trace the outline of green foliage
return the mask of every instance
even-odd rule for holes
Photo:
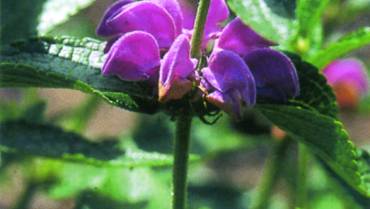
[[[319,51],[307,59],[316,66],[321,69],[334,60],[353,51],[353,50],[358,49],[367,45],[370,44],[370,27],[364,27],[352,33],[348,34],[336,41],[330,44],[325,48]]]
[[[327,83],[325,77],[321,74],[319,72],[317,68],[310,64],[301,60],[298,56],[290,55],[298,73],[300,85],[300,92],[299,96],[294,99],[290,100],[291,105],[297,105],[310,110],[319,112],[320,113],[335,118],[337,117],[338,111],[336,100],[336,98],[331,88]]]
[[[286,0],[282,1],[272,0],[251,0],[247,1],[241,0],[229,0],[228,3],[231,8],[243,21],[265,37],[279,43],[283,43],[289,39],[289,35],[293,32],[294,20],[294,16],[293,12],[295,7],[295,0]]]
[[[297,27],[300,35],[304,37],[311,36],[312,30],[316,27],[312,27],[314,26],[321,22],[321,17],[324,10],[329,3],[331,1],[327,0],[298,0],[296,11],[297,21],[298,21],[298,25]]]
[[[369,163],[358,155],[356,149],[349,139],[348,135],[339,121],[313,111],[303,109],[299,107],[289,106],[283,105],[279,106],[269,105],[261,105],[258,107],[261,112],[275,124],[292,135],[296,139],[305,143],[309,147],[311,151],[318,155],[326,163],[342,178],[350,185],[362,194],[370,197],[370,181],[366,178],[370,173],[370,167]]]
[[[126,149],[120,149],[118,144],[114,142],[104,142],[96,143],[90,142],[81,136],[73,133],[67,132],[53,126],[34,123],[22,122],[5,122],[0,125],[0,150],[7,152],[15,152],[37,156],[41,156],[50,158],[54,158],[100,166],[123,166],[127,167],[140,166],[167,166],[172,164],[172,157],[157,153],[148,153],[136,150]]]
[[[13,44],[11,48],[4,50],[0,56],[0,87],[38,87],[67,88],[80,90],[100,97],[112,104],[133,111],[151,113],[155,112],[158,107],[156,100],[151,95],[151,89],[139,83],[122,81],[115,77],[103,77],[100,72],[100,68],[102,64],[104,43],[91,39],[86,38],[81,40],[66,37],[60,38],[42,38],[32,39],[26,42],[20,42]]]

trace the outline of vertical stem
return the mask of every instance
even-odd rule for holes
[[[256,199],[251,207],[253,209],[264,209],[268,207],[269,200],[280,173],[281,168],[284,163],[284,159],[290,140],[286,138],[282,140],[284,141],[280,141],[275,144],[271,153],[269,157],[266,162],[265,167],[261,181],[260,181],[256,195]]]
[[[200,58],[201,54],[201,46],[204,32],[204,28],[206,21],[208,13],[209,6],[210,4],[210,0],[200,0],[200,1],[195,21],[194,31],[192,36],[191,45],[191,56],[194,58]]]
[[[184,112],[177,118],[176,129],[174,156],[173,179],[173,209],[186,209],[187,193],[187,180],[188,158],[189,154],[190,134],[192,115],[188,112]]]
[[[189,154],[190,134],[191,125],[192,117],[191,110],[190,112],[187,106],[186,109],[178,116],[176,126],[175,146],[174,153],[173,180],[173,196],[172,209],[185,209],[187,200],[187,181],[188,159]],[[195,21],[194,30],[191,42],[191,56],[194,58],[201,58],[201,46],[203,37],[204,29],[210,3],[210,0],[200,0]]]
[[[309,152],[308,151],[304,144],[300,143],[298,145],[298,164],[297,168],[298,168],[297,174],[296,191],[296,208],[304,209],[306,207],[307,187],[306,189],[307,172],[307,168]]]

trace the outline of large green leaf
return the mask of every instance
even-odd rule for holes
[[[340,122],[334,119],[310,110],[303,109],[298,107],[283,105],[261,105],[258,108],[265,116],[278,126],[292,135],[296,139],[304,143],[316,154],[335,171],[338,175],[359,192],[366,196],[370,197],[370,180],[368,177],[370,173],[370,166],[369,162],[358,154],[357,150],[350,140],[348,135]]]
[[[48,0],[44,5],[38,22],[37,30],[39,34],[45,34],[52,30],[56,26],[68,20],[72,16],[76,14],[79,11],[91,5],[96,0]]]
[[[335,118],[337,117],[338,110],[335,96],[331,88],[327,83],[325,78],[319,71],[319,70],[312,65],[302,60],[298,56],[292,55],[290,56],[296,67],[298,73],[300,85],[300,92],[299,96],[289,101],[290,105],[303,107],[304,108]]]
[[[0,150],[6,152],[14,152],[43,157],[53,158],[99,166],[122,166],[126,167],[141,166],[167,166],[172,164],[172,157],[169,155],[165,155],[157,153],[150,153],[127,148],[128,149],[122,150],[117,143],[109,142],[94,143],[88,141],[83,137],[73,133],[63,131],[62,129],[52,126],[26,122],[16,121],[12,122],[7,122],[0,124]]]
[[[243,21],[265,37],[277,42],[282,43],[288,40],[290,34],[291,34],[294,24],[294,16],[295,0],[286,0],[282,1],[278,0],[247,0],[249,1],[241,0],[229,0],[228,3],[231,8]]]
[[[358,30],[345,36],[334,42],[330,44],[325,48],[312,55],[308,60],[316,66],[321,69],[332,61],[353,51],[360,48],[370,44],[370,27],[366,27]]]
[[[102,65],[104,43],[99,41],[87,38],[83,39],[78,39],[66,37],[56,38],[45,38],[32,39],[25,42],[20,42],[13,44],[11,48],[4,50],[0,56],[0,87],[38,87],[65,88],[76,89],[85,92],[97,95],[112,104],[133,111],[152,113],[157,110],[158,104],[151,94],[152,89],[142,83],[126,82],[114,77],[103,77],[100,72],[100,68]]]

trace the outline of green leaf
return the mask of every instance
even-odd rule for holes
[[[124,150],[120,149],[117,143],[111,142],[106,142],[96,143],[90,142],[81,136],[70,132],[66,132],[59,128],[53,126],[17,121],[13,122],[8,122],[0,124],[0,150],[6,152],[15,152],[42,157],[53,158],[75,162],[89,164],[97,166],[122,166],[126,167],[143,166],[167,166],[172,164],[172,157],[164,154],[144,152],[128,148]]]
[[[355,50],[370,44],[370,27],[366,27],[358,30],[345,36],[334,42],[329,44],[327,47],[319,51],[307,59],[321,70],[324,67],[332,61],[341,57]]]
[[[36,87],[67,88],[74,89],[96,95],[114,105],[133,111],[149,113],[153,113],[157,111],[158,107],[158,103],[152,95],[152,89],[143,83],[131,82],[126,82],[114,77],[103,77],[100,72],[100,68],[102,65],[104,43],[90,38],[79,39],[67,37],[53,38],[44,38],[35,38],[25,42],[20,42],[13,44],[11,48],[4,50],[0,56],[0,87]]]
[[[45,34],[52,30],[56,26],[68,20],[72,16],[81,10],[89,6],[95,2],[95,0],[49,0],[44,4],[42,12],[39,19],[39,23],[37,27],[38,34]]]
[[[327,5],[329,4],[330,0],[298,0],[296,11],[296,14],[298,23],[298,27],[299,35],[305,37],[313,35],[314,34],[311,34],[315,27],[312,27],[321,23],[321,17]]]
[[[265,37],[279,43],[282,43],[288,40],[289,36],[292,31],[294,24],[294,16],[293,12],[295,7],[295,0],[287,0],[283,1],[275,0],[251,0],[247,1],[243,0],[229,0],[228,3],[231,8],[243,21]]]
[[[370,173],[370,166],[369,162],[358,154],[357,150],[350,140],[347,133],[340,122],[334,119],[310,110],[304,109],[298,107],[283,105],[260,105],[258,108],[265,116],[275,124],[293,136],[300,141],[305,143],[309,147],[312,152],[316,154],[334,171],[346,182],[363,195],[370,197],[370,180],[368,177]]]
[[[290,105],[295,106],[299,106],[303,108],[311,110],[337,119],[338,109],[336,99],[331,87],[327,83],[326,79],[319,71],[316,67],[300,59],[299,57],[292,54],[288,54],[293,62],[297,70],[300,84],[300,92],[299,96],[289,101]]]

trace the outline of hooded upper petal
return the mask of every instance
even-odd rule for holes
[[[233,51],[243,57],[250,52],[255,49],[268,47],[276,44],[268,40],[261,36],[257,33],[251,28],[243,23],[239,17],[237,17],[228,24],[223,30],[217,43],[217,47]]]
[[[132,3],[133,0],[118,0],[107,9],[103,17],[100,22],[99,26],[98,26],[96,31],[97,35],[102,36],[111,36],[115,33],[113,29],[109,26],[107,24],[108,19],[112,18],[120,12],[121,12],[125,5],[131,3]]]
[[[149,79],[156,74],[159,68],[160,62],[160,54],[158,45],[154,37],[150,34],[145,32],[139,31],[127,33],[120,38],[113,44],[105,62],[102,71],[103,75],[115,75],[123,80],[132,81],[145,80]]]
[[[211,0],[207,18],[205,25],[205,29],[204,30],[205,36],[209,38],[214,33],[220,32],[222,29],[222,23],[228,19],[229,15],[229,10],[225,1],[226,0]]]
[[[298,76],[294,65],[288,57],[282,53],[271,49],[266,48],[264,49],[258,49],[253,51],[246,55],[244,59],[247,64],[252,72],[256,82],[257,90],[257,95],[259,98],[270,99],[277,101],[284,101],[299,94],[299,85]]]
[[[182,33],[183,23],[183,15],[180,6],[179,2],[176,0],[154,0],[152,1],[160,5],[164,8],[165,8],[168,13],[170,14],[173,19],[175,24],[176,34],[178,35]]]
[[[248,67],[240,56],[231,51],[225,50],[220,50],[213,53],[209,61],[209,67],[203,69],[202,72],[204,78],[213,89],[208,89],[211,93],[206,96],[207,100],[227,112],[231,113],[235,116],[240,116],[241,107],[244,103],[249,106],[254,105],[256,100],[256,88],[253,76]]]
[[[195,70],[195,64],[190,56],[190,45],[189,41],[185,35],[180,35],[174,42],[169,50],[164,57],[160,68],[159,83],[159,101],[165,101],[173,99],[179,99],[189,91],[191,90],[192,86],[192,82],[188,78],[194,74]]]
[[[125,5],[119,9],[117,9],[118,6],[107,12],[111,16],[103,18],[104,19],[98,29],[101,35],[108,36],[116,36],[121,35],[128,32],[137,31],[144,31],[149,33],[155,37],[158,42],[160,48],[169,48],[176,36],[176,28],[174,20],[170,14],[162,7],[152,2],[142,1],[140,2],[135,2]]]

